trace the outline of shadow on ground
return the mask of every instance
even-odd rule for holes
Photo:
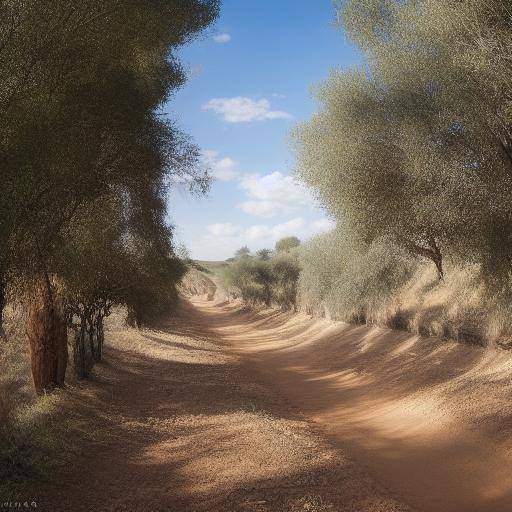
[[[250,360],[232,351],[216,330],[236,319],[242,326],[246,314],[228,306],[225,321],[202,312],[185,301],[178,316],[149,330],[139,331],[131,330],[111,332],[105,356],[107,361],[96,368],[92,382],[70,389],[67,405],[70,414],[78,420],[71,435],[76,437],[76,461],[61,470],[52,481],[31,489],[39,510],[56,512],[123,511],[319,511],[404,511],[409,509],[390,497],[389,493],[356,467],[300,414],[300,410],[266,385]],[[265,319],[265,327],[281,318]]]

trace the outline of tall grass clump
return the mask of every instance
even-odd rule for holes
[[[427,336],[436,336],[479,345],[495,344],[507,348],[512,347],[512,303],[508,294],[493,292],[481,267],[476,264],[466,264],[448,259],[445,264],[446,276],[440,281],[436,269],[424,261],[418,260],[388,240],[366,244],[337,229],[331,232],[314,238],[302,246],[300,254],[301,271],[298,286],[298,302],[301,309],[312,315],[350,322],[374,324],[408,331]]]

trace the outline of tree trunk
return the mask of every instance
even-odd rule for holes
[[[272,303],[272,295],[271,290],[269,286],[265,285],[264,292],[264,297],[265,295],[264,302],[266,307],[270,307]]]
[[[50,276],[46,275],[36,282],[29,305],[27,328],[27,332],[30,348],[31,364],[33,380],[36,392],[40,394],[64,385],[68,357],[67,346],[67,328],[61,301],[56,298],[55,289],[50,280]]]
[[[88,365],[88,370],[90,370],[94,364],[96,360],[96,350],[94,342],[95,326],[94,317],[94,313],[92,313],[88,321],[88,329],[89,345],[91,358]]]
[[[413,254],[427,258],[431,260],[435,264],[438,274],[438,278],[440,281],[444,280],[443,257],[440,249],[434,237],[430,237],[426,243],[428,247],[424,247],[416,243],[406,242],[405,243],[406,248]]]
[[[6,284],[4,275],[0,271],[0,338],[4,337],[5,335],[3,320],[4,311],[6,303]]]
[[[75,376],[77,380],[81,380],[86,377],[87,371],[86,366],[85,347],[85,343],[86,325],[84,317],[80,317],[80,329],[76,331],[74,343],[74,364]]]
[[[97,344],[95,355],[95,360],[99,363],[102,359],[103,348],[104,340],[104,334],[103,317],[99,314],[96,321]]]
[[[434,263],[435,263],[438,274],[438,277],[440,281],[443,281],[444,279],[444,271],[443,269],[442,258],[440,254],[439,257],[436,257]]]
[[[429,241],[433,256],[432,259],[436,267],[438,273],[438,277],[440,281],[444,280],[443,258],[439,247],[436,242],[435,238],[431,238]]]

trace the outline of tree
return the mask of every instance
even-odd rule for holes
[[[262,250],[255,256],[245,255],[234,260],[223,269],[223,279],[225,287],[235,296],[240,298],[249,305],[263,305],[267,307],[278,305],[284,309],[297,308],[297,286],[300,270],[298,259],[298,251],[296,247],[288,250],[272,254],[270,250]]]
[[[340,5],[341,18],[347,31],[368,55],[373,76],[380,84],[385,97],[402,98],[397,111],[397,145],[413,163],[410,167],[415,183],[439,184],[425,200],[419,195],[426,187],[420,187],[416,194],[421,200],[417,211],[425,217],[430,212],[436,231],[440,232],[444,251],[461,258],[478,261],[491,273],[509,273],[512,250],[510,197],[512,193],[512,126],[510,90],[511,69],[508,60],[512,32],[510,3],[499,0],[494,1],[472,0],[465,2],[439,0],[407,2],[389,2],[385,0],[370,0],[363,2],[347,0]]]
[[[260,259],[266,261],[270,260],[272,255],[272,251],[269,249],[262,249],[258,251],[257,250],[256,256]]]
[[[384,0],[345,0],[339,7],[345,30],[368,56],[369,71],[336,72],[317,92],[323,109],[297,130],[298,174],[317,191],[322,202],[342,222],[349,223],[368,244],[381,237],[390,237],[413,254],[430,259],[437,267],[439,278],[443,277],[443,256],[447,255],[472,261],[487,262],[500,259],[506,267],[512,250],[510,226],[512,211],[509,206],[512,193],[511,162],[507,154],[509,103],[507,85],[501,81],[506,74],[505,56],[500,51],[494,60],[489,59],[488,46],[505,47],[509,44],[511,28],[507,16],[509,9],[501,2],[443,2],[439,1],[391,2]],[[501,88],[494,90],[498,80]]]
[[[286,252],[292,249],[297,247],[301,244],[300,240],[296,237],[295,236],[291,236],[289,237],[283,238],[281,239],[276,243],[275,248],[276,252]]]
[[[389,239],[378,239],[369,244],[365,243],[356,232],[351,231],[344,226],[338,226],[335,230],[313,238],[301,248],[299,259],[301,271],[298,288],[301,304],[310,313],[323,314],[327,312],[331,318],[358,322],[365,321],[375,305],[380,305],[389,299],[392,294],[410,278],[417,265],[409,253]]]
[[[245,247],[242,247],[235,252],[235,258],[242,258],[250,255],[250,250],[247,246],[243,246]]]
[[[39,311],[46,311],[48,326],[61,324],[61,311],[54,298],[59,289],[55,275],[58,268],[65,231],[82,207],[112,192],[133,201],[139,188],[147,193],[154,189],[160,202],[162,186],[177,177],[203,189],[207,186],[207,179],[199,170],[199,150],[187,141],[174,126],[157,115],[157,109],[168,97],[171,91],[184,83],[185,75],[173,51],[193,37],[214,19],[218,11],[218,2],[214,0],[186,0],[178,2],[129,2],[118,0],[107,4],[100,0],[78,3],[43,0],[39,2],[11,2],[4,5],[0,25],[0,110],[3,120],[0,130],[3,188],[0,204],[1,224],[0,237],[3,253],[0,259],[0,273],[3,283],[8,275],[21,276],[32,289],[30,322],[42,322]],[[38,352],[53,351],[48,340],[54,339],[41,327],[31,323],[29,330]],[[36,364],[42,375],[33,377],[40,391],[58,384],[53,378],[55,372]]]
[[[297,301],[298,283],[301,270],[299,262],[299,252],[296,250],[280,251],[273,257],[271,261],[273,280],[273,290],[272,295],[275,302],[284,310],[291,309],[297,312]]]

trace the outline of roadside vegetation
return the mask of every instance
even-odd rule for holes
[[[364,68],[333,71],[328,79],[314,89],[320,107],[310,120],[295,127],[292,143],[297,156],[296,176],[308,186],[337,225],[335,230],[305,243],[293,258],[300,271],[286,274],[299,281],[288,289],[293,298],[279,301],[279,267],[260,255],[248,256],[243,247],[230,267],[228,283],[246,302],[298,307],[315,314],[356,322],[371,322],[478,343],[494,342],[508,347],[512,334],[510,315],[512,303],[512,110],[510,53],[512,37],[512,10],[509,2],[473,0],[461,3],[436,0],[406,2],[390,0],[345,0],[336,4],[340,26],[367,59]]]
[[[292,309],[297,311],[297,286],[300,269],[299,264],[299,256],[300,240],[294,236],[278,241],[274,250],[263,249],[252,255],[248,247],[243,247],[238,250],[227,266],[221,268],[219,282],[230,298],[239,299],[252,306],[261,305],[268,307],[274,305],[286,310]]]
[[[1,160],[0,233],[0,496],[10,498],[17,486],[44,475],[73,451],[66,435],[74,422],[64,412],[65,385],[89,378],[95,364],[102,361],[107,320],[114,313],[132,328],[141,328],[174,311],[180,293],[214,298],[219,291],[248,305],[308,313],[351,322],[366,322],[474,343],[512,347],[512,69],[512,8],[509,0],[344,0],[336,3],[340,26],[366,57],[364,68],[336,71],[315,90],[319,111],[295,129],[292,140],[297,158],[297,174],[336,223],[336,229],[304,243],[294,236],[279,240],[274,247],[255,252],[243,246],[226,262],[194,262],[176,246],[166,207],[168,190],[176,185],[204,195],[211,182],[199,149],[162,110],[165,103],[187,78],[175,52],[205,30],[218,16],[219,0],[140,1],[126,0],[82,0],[3,1],[0,5],[0,156]]]
[[[87,1],[75,2],[44,0],[36,2],[2,2],[0,22],[0,89],[2,184],[0,199],[0,457],[1,483],[24,481],[49,458],[45,447],[57,443],[59,429],[46,428],[59,406],[59,393],[48,395],[71,379],[86,379],[94,363],[103,359],[104,321],[116,307],[124,307],[129,325],[139,327],[172,310],[177,298],[177,285],[187,269],[175,247],[172,228],[167,221],[166,198],[169,187],[179,184],[201,194],[209,188],[209,178],[200,160],[199,148],[160,112],[163,104],[187,77],[174,52],[205,29],[218,16],[217,0],[187,0],[176,2]],[[25,332],[28,338],[30,361],[26,357]],[[69,355],[73,363],[72,371],[66,371]],[[33,389],[45,398],[36,400]]]
[[[327,81],[315,88],[320,110],[308,121],[297,127],[294,134],[298,177],[312,188],[319,200],[337,222],[336,231],[309,242],[302,253],[301,298],[309,310],[321,308],[336,318],[378,321],[428,334],[436,334],[482,343],[491,340],[506,344],[512,330],[510,322],[512,241],[512,116],[510,51],[512,30],[510,2],[473,0],[458,2],[438,0],[404,2],[383,0],[346,0],[338,3],[338,19],[346,33],[365,55],[367,66],[357,70],[334,70]]]

